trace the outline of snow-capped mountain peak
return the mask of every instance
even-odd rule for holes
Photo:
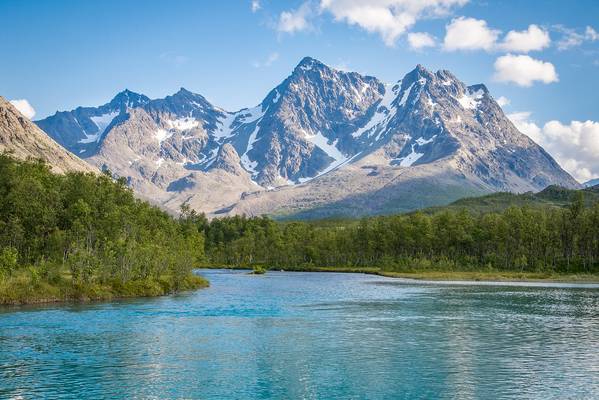
[[[126,108],[133,108],[142,106],[148,103],[150,100],[147,96],[133,92],[128,89],[125,89],[117,94],[109,103],[110,107],[114,110]]]
[[[203,96],[183,88],[166,98],[150,100],[145,96],[126,90],[120,93],[110,102],[97,108],[90,107],[59,113],[36,123],[65,147],[98,165],[106,165],[117,173],[131,178],[132,185],[143,191],[157,190],[173,202],[183,201],[183,193],[202,210],[230,205],[238,201],[246,204],[252,196],[243,192],[271,192],[277,187],[327,188],[335,193],[344,193],[345,187],[368,192],[408,177],[443,172],[444,178],[438,184],[483,191],[504,190],[522,191],[540,189],[550,183],[571,186],[578,185],[551,157],[513,126],[484,85],[466,85],[445,69],[433,73],[420,64],[392,85],[373,77],[334,69],[311,57],[305,57],[292,71],[290,75],[268,93],[257,106],[233,112],[214,105]],[[340,176],[344,186],[321,183],[334,181]],[[202,190],[214,193],[216,197],[204,197]],[[330,196],[317,191],[314,198]],[[361,176],[362,169],[371,171]]]

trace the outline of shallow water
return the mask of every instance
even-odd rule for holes
[[[24,398],[123,399],[128,398],[269,399],[410,399],[414,398],[479,399],[530,399],[599,398],[599,285],[525,285],[511,286],[420,283],[359,274],[270,272],[263,276],[250,276],[241,271],[201,271],[211,282],[211,288],[178,296],[94,304],[0,309],[0,398]]]

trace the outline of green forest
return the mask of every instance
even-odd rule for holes
[[[197,230],[198,225],[185,214],[176,219],[155,207],[136,199],[124,180],[112,180],[110,173],[100,174],[71,173],[64,175],[53,174],[47,165],[40,161],[20,162],[7,155],[0,155],[0,304],[11,304],[73,300],[89,300],[122,297],[159,295],[208,285],[206,281],[191,272],[203,258],[203,234]]]
[[[0,304],[11,304],[160,295],[206,286],[208,282],[191,272],[197,267],[253,268],[257,274],[269,269],[362,271],[388,274],[439,271],[450,273],[461,271],[500,271],[512,273],[577,274],[594,277],[599,276],[599,202],[586,191],[570,191],[569,198],[558,205],[519,205],[481,212],[474,199],[465,202],[473,206],[460,208],[455,206],[399,215],[370,217],[359,220],[280,221],[265,217],[236,216],[209,220],[184,205],[176,218],[136,198],[123,179],[113,179],[110,173],[98,174],[71,173],[63,175],[53,174],[42,161],[17,161],[8,155],[0,155]],[[481,198],[486,208],[494,198],[503,199],[505,195]]]
[[[360,270],[376,269],[382,271],[408,272],[431,271],[495,271],[561,274],[599,274],[599,202],[590,203],[586,200],[584,191],[573,191],[572,198],[562,207],[543,207],[513,206],[497,212],[480,212],[451,208],[400,215],[372,217],[356,220],[301,222],[277,222],[264,217],[250,218],[240,216],[211,220],[199,219],[200,229],[206,236],[205,248],[207,262],[213,265],[236,266],[264,266],[268,268],[309,270],[326,268]]]

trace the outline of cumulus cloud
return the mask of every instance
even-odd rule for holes
[[[29,100],[23,99],[16,99],[14,100],[10,100],[10,102],[20,113],[26,117],[26,118],[31,119],[35,116],[36,112],[35,110],[28,101]]]
[[[524,87],[528,87],[537,81],[545,83],[558,82],[558,76],[552,63],[535,59],[527,55],[517,55],[507,54],[496,59],[494,66],[495,70],[495,74],[494,78],[498,81],[503,82],[512,82]]]
[[[312,26],[309,21],[309,17],[313,14],[312,6],[309,2],[305,2],[297,9],[288,11],[284,11],[280,14],[277,26],[277,31],[285,33],[293,33],[311,29]]]
[[[499,50],[520,53],[527,53],[531,51],[541,50],[548,47],[551,42],[549,34],[546,30],[534,24],[529,25],[528,29],[521,31],[511,30],[504,37],[502,41],[498,41],[502,31],[489,27],[486,21],[473,18],[463,17],[459,17],[452,20],[446,27],[446,34],[444,40],[444,49],[447,51],[470,50],[477,50],[494,51]]]
[[[500,96],[500,97],[496,99],[496,102],[502,107],[506,106],[510,104],[510,100],[504,96]]]
[[[448,51],[465,50],[492,50],[501,31],[489,28],[486,21],[473,18],[459,17],[452,20],[446,27],[446,34],[444,40],[444,49]]]
[[[359,0],[321,0],[320,7],[321,11],[325,11],[331,13],[336,21],[343,22],[360,27],[368,32],[379,34],[387,46],[394,46],[396,40],[415,24],[418,19],[426,17],[437,17],[445,15],[454,7],[465,5],[469,0],[371,0],[367,1]]]
[[[261,5],[259,0],[252,0],[251,3],[251,11],[254,13],[261,9]]]
[[[542,133],[541,129],[535,122],[530,119],[531,116],[531,112],[525,112],[517,112],[506,115],[514,124],[520,132],[524,133],[537,143],[540,144],[542,143]]]
[[[269,54],[267,58],[263,61],[255,61],[251,64],[256,68],[270,67],[274,62],[276,62],[279,58],[279,54],[276,52],[272,52],[274,53]]]
[[[415,50],[419,50],[428,47],[435,47],[435,41],[434,37],[427,33],[423,32],[414,32],[407,35],[407,39],[410,47]]]
[[[571,121],[568,125],[556,120],[549,121],[541,127],[531,120],[529,112],[520,112],[507,115],[517,128],[547,150],[558,162],[568,172],[581,182],[599,177],[599,122],[593,121]]]
[[[525,53],[537,50],[541,50],[549,46],[551,42],[551,40],[548,32],[536,25],[532,24],[528,28],[527,30],[521,31],[509,31],[506,35],[503,41],[499,46],[500,49],[513,52]]]

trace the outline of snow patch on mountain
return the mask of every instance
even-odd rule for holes
[[[400,107],[405,105],[408,99],[412,89],[414,85],[414,83],[413,83],[407,88],[409,89],[405,90],[399,103],[399,105]]]
[[[352,135],[355,139],[361,137],[364,133],[368,132],[368,138],[374,133],[373,128],[377,127],[383,122],[389,119],[392,113],[391,109],[392,109],[391,105],[396,96],[390,85],[385,85],[385,93],[382,99],[377,107],[376,111],[370,120],[362,127],[353,132]]]
[[[158,141],[161,145],[163,141],[171,137],[172,135],[172,133],[165,129],[158,129],[155,133],[155,137]]]
[[[461,106],[465,109],[476,109],[480,100],[484,94],[483,90],[480,89],[472,93],[467,89],[461,97],[457,99]]]
[[[264,114],[263,110],[262,112],[262,107],[263,106],[259,105],[250,109],[244,109],[238,112],[243,123],[251,123],[257,120],[262,117]]]
[[[166,120],[165,123],[172,129],[183,131],[192,129],[198,126],[199,126],[199,121],[193,118],[177,118],[179,119],[171,120]]]
[[[99,116],[94,116],[90,117],[93,123],[97,126],[98,130],[97,132],[91,135],[84,131],[83,131],[86,137],[79,140],[78,143],[86,144],[96,142],[98,143],[106,129],[114,119],[114,118],[120,114],[119,110],[114,112],[106,113]]]
[[[423,153],[418,153],[415,149],[416,144],[412,144],[411,149],[411,153],[408,155],[399,159],[397,159],[401,162],[398,164],[402,167],[409,167],[411,166],[419,159],[425,154]]]
[[[329,141],[320,131],[315,134],[311,135],[306,134],[306,139],[322,150],[330,157],[334,159],[328,166],[313,177],[302,178],[298,179],[300,183],[304,183],[327,173],[345,163],[349,158],[342,153],[337,147],[338,139],[335,139],[331,144]]]
[[[224,118],[219,118],[217,121],[218,126],[217,130],[212,134],[217,142],[218,141],[231,137],[233,134],[233,124],[239,115],[239,113],[233,113],[225,112]]]
[[[421,137],[415,140],[417,144],[421,146],[430,143],[432,143],[435,139],[437,135],[435,135],[428,139],[425,139]]]
[[[280,97],[280,93],[277,91],[276,90],[276,94],[274,99],[272,100],[273,104],[275,104],[279,101]]]
[[[255,128],[249,138],[246,150],[240,158],[243,167],[253,176],[257,173],[256,168],[258,164],[258,161],[253,161],[249,158],[248,154],[253,148],[254,143],[257,141],[257,134],[259,130],[259,126],[257,122]]]

